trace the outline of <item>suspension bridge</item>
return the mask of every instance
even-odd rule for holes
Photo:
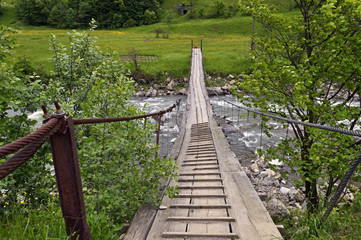
[[[186,107],[182,122],[181,131],[169,155],[178,161],[178,179],[169,183],[170,186],[177,186],[181,192],[172,199],[165,196],[159,209],[154,209],[154,206],[144,205],[138,210],[123,240],[134,240],[189,239],[193,240],[240,239],[250,240],[263,239],[283,239],[246,175],[243,171],[235,154],[231,151],[222,131],[214,119],[204,80],[202,49],[192,48],[190,84],[188,90]],[[155,117],[158,121],[158,128],[155,143],[159,144],[160,131],[162,122],[162,117],[180,105],[180,100],[166,110],[138,116],[82,119],[74,119],[61,111],[59,104],[55,102],[56,112],[50,116],[43,106],[45,119],[43,126],[26,136],[16,141],[0,147],[0,158],[10,155],[5,161],[0,164],[0,180],[4,178],[13,172],[37,152],[45,141],[50,140],[61,208],[65,222],[67,234],[73,239],[92,239],[86,217],[79,163],[74,130],[74,125],[129,121],[143,118],[145,124],[148,117]],[[284,122],[316,128],[361,138],[361,132],[305,122],[278,116],[242,106],[225,100],[228,104],[252,113]],[[330,201],[329,205],[322,218],[321,224],[328,216],[339,200],[354,172],[361,162],[361,153],[353,160]]]
[[[202,54],[201,49],[193,49],[192,54],[190,82],[186,109],[183,119],[183,129],[172,152],[175,152],[179,167],[178,180],[169,183],[173,186],[178,186],[180,194],[171,199],[165,196],[158,211],[145,208],[138,212],[127,234],[124,239],[146,239],[150,240],[169,239],[282,239],[278,230],[241,167],[238,160],[230,149],[221,128],[217,124],[213,116],[204,81]]]

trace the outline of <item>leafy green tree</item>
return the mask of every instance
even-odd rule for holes
[[[85,26],[89,23],[94,16],[94,10],[92,6],[89,2],[80,2],[78,9],[77,16],[77,23],[78,21],[80,25]]]
[[[98,124],[83,126],[77,129],[77,137],[86,205],[90,210],[110,216],[118,223],[129,222],[141,204],[146,202],[157,203],[159,197],[161,181],[166,181],[173,177],[175,164],[171,160],[154,157],[158,147],[152,142],[152,135],[156,127],[148,119],[146,123],[142,120],[105,124]],[[64,103],[66,111],[75,118],[131,116],[143,114],[144,112],[127,102],[134,92],[133,82],[127,75],[129,70],[120,61],[102,53],[94,46],[94,42],[88,33],[73,32],[69,34],[70,45],[66,47],[58,43],[53,36],[51,42],[55,64],[54,79],[50,81],[47,91],[42,97],[47,101],[57,98],[60,103]],[[169,189],[170,193],[175,189]]]
[[[127,0],[123,0],[124,5],[124,9],[123,7],[120,12],[122,15],[124,20],[124,24],[128,26],[130,26],[129,22],[130,23],[134,23],[133,22],[137,25],[142,25],[144,20],[144,14],[147,10],[151,12],[155,12],[157,14],[158,10],[160,7],[160,3],[156,0],[145,0],[137,1]]]
[[[27,112],[35,112],[39,103],[39,97],[41,89],[39,81],[30,81],[28,76],[19,77],[13,71],[13,67],[6,61],[6,57],[11,54],[15,45],[15,40],[8,35],[15,32],[13,29],[2,26],[0,28],[0,129],[0,145],[4,145],[20,138],[31,132],[35,123],[34,120],[28,119]],[[25,200],[21,200],[25,192],[29,193],[27,200],[31,202],[35,208],[40,202],[49,197],[49,191],[53,186],[54,182],[50,177],[50,170],[44,166],[50,163],[50,155],[46,153],[46,147],[40,150],[35,156],[31,158],[13,173],[0,181],[0,188],[2,197],[0,199],[0,215],[10,211],[13,207],[16,208],[23,204]],[[0,164],[6,159],[0,157]]]
[[[251,54],[253,63],[251,74],[245,76],[244,81],[238,83],[238,87],[250,95],[241,94],[241,102],[251,107],[256,107],[263,111],[307,122],[333,126],[345,129],[354,129],[360,125],[360,111],[361,103],[359,99],[361,82],[361,52],[360,43],[361,32],[359,26],[361,13],[359,0],[294,0],[297,6],[298,12],[295,17],[286,17],[275,10],[271,10],[260,0],[241,0],[240,5],[242,11],[254,17],[264,28],[265,36],[256,38],[256,48]],[[349,161],[355,158],[360,148],[359,143],[353,137],[319,130],[305,126],[290,124],[296,137],[284,141],[279,146],[269,149],[266,156],[270,158],[281,158],[285,154],[285,161],[290,168],[299,175],[307,197],[309,210],[317,209],[319,205],[319,190],[322,185],[326,188],[326,200],[330,195],[335,182],[342,177],[349,165]],[[263,118],[265,124],[269,119]]]
[[[61,28],[67,27],[69,24],[70,23],[66,21],[70,21],[72,19],[67,19],[67,15],[68,9],[63,2],[60,2],[52,8],[49,14],[49,16],[47,22],[51,25]],[[73,21],[75,20],[74,18]]]
[[[18,17],[23,21],[28,24],[33,25],[47,25],[50,12],[53,7],[58,4],[61,0],[17,0],[16,8]]]
[[[157,22],[158,20],[158,19],[155,12],[154,11],[150,11],[147,9],[144,14],[144,22],[142,22],[146,25],[149,25]]]

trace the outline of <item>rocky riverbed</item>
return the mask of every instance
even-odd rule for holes
[[[135,97],[156,97],[169,96],[186,95],[188,86],[189,80],[188,78],[174,78],[168,77],[165,82],[158,84],[154,84],[148,88],[136,84],[136,90]],[[235,86],[237,79],[242,79],[242,75],[238,75],[236,78],[234,75],[229,74],[225,79],[219,76],[213,77],[209,75],[206,75],[207,81],[212,82],[222,83],[222,86],[216,87],[208,87],[207,89],[209,96],[216,95],[222,95],[231,94],[231,88]]]
[[[262,157],[258,157],[256,152],[262,143],[262,149],[267,149],[268,147],[277,145],[281,139],[285,137],[286,129],[283,129],[282,125],[276,122],[270,122],[275,126],[275,130],[272,131],[273,137],[271,138],[264,136],[262,142],[260,138],[262,133],[260,127],[261,120],[258,118],[249,117],[237,118],[241,114],[246,114],[242,110],[235,109],[220,100],[211,97],[211,101],[216,119],[225,134],[231,148],[238,158],[243,169],[249,178],[251,182],[272,218],[286,217],[290,215],[290,210],[306,210],[306,205],[305,196],[302,190],[296,188],[292,181],[288,181],[282,177],[279,172],[283,172],[287,171],[286,167],[282,161],[275,160],[270,163]],[[228,101],[237,101],[231,96],[224,96]]]

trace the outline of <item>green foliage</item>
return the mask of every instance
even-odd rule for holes
[[[124,223],[131,220],[135,212],[142,203],[157,203],[160,194],[159,187],[164,181],[168,181],[173,177],[175,164],[171,160],[156,158],[157,147],[152,143],[151,136],[155,129],[154,125],[150,122],[144,123],[144,119],[126,122],[103,124],[97,124],[81,127],[77,132],[78,148],[81,165],[82,176],[86,205],[90,211],[105,214],[118,223]],[[69,114],[76,118],[131,116],[144,114],[141,110],[132,105],[128,104],[128,99],[133,95],[133,81],[127,77],[128,71],[121,62],[101,53],[94,45],[94,41],[90,37],[88,33],[69,33],[70,47],[66,47],[58,43],[54,37],[51,42],[55,57],[53,61],[56,65],[53,80],[51,80],[45,97],[49,100],[53,98],[65,104],[65,108]]]
[[[31,193],[24,192],[21,199],[18,203],[6,205],[6,208],[10,209],[6,215],[0,218],[0,235],[2,239],[6,239],[21,240],[26,239],[30,240],[47,239],[61,239],[68,240],[71,238],[67,235],[58,197],[59,196],[52,197],[47,201],[42,202],[41,205],[35,208],[29,203],[28,198]],[[119,225],[115,225],[108,216],[88,211],[87,214],[87,218],[93,239],[119,239]]]
[[[147,9],[144,14],[144,22],[142,22],[146,25],[149,25],[157,22],[158,20],[158,19],[155,12],[154,11],[150,11]]]
[[[0,65],[1,63],[0,73],[0,146],[11,142],[28,134],[32,129],[35,122],[29,119],[26,114],[28,112],[34,112],[39,104],[40,86],[39,81],[30,81],[28,77],[19,76],[13,71],[13,67],[3,60],[12,50],[16,42],[7,34],[15,31],[5,27],[1,27],[0,34]],[[19,196],[23,196],[24,192],[31,193],[27,200],[36,206],[43,200],[49,197],[48,191],[54,185],[54,180],[50,180],[50,171],[46,166],[50,161],[50,156],[47,152],[47,146],[43,146],[38,153],[19,168],[0,182],[0,190],[3,195],[0,200],[0,216],[6,213],[10,207],[6,203],[11,205],[21,201]],[[6,160],[1,157],[0,163]]]
[[[159,21],[158,11],[160,7],[160,4],[158,0],[143,0],[139,1],[117,0],[106,1],[98,0],[71,1],[59,0],[18,0],[16,5],[18,17],[27,24],[32,25],[51,25],[60,28],[78,27],[80,26],[85,27],[92,18],[96,19],[100,27],[115,28],[136,26],[146,24],[146,25],[155,23]]]
[[[328,125],[346,129],[353,129],[360,124],[360,103],[354,104],[356,100],[355,96],[360,94],[360,53],[360,29],[354,25],[354,19],[360,19],[359,1],[316,1],[298,0],[299,12],[294,18],[287,18],[275,10],[271,10],[259,0],[252,1],[244,0],[240,5],[244,13],[252,15],[263,25],[265,34],[255,39],[256,49],[252,52],[253,70],[250,75],[246,75],[244,81],[238,83],[238,87],[252,96],[241,95],[241,101],[248,106],[258,108],[265,112],[269,112],[303,121]],[[285,152],[287,165],[301,177],[308,199],[309,210],[318,209],[319,196],[318,187],[325,184],[327,189],[333,189],[334,180],[341,178],[360,149],[355,143],[355,138],[343,135],[291,124],[296,137],[288,140],[266,152],[269,159],[280,158]],[[327,191],[327,198],[332,191]]]
[[[18,0],[16,6],[18,17],[23,21],[28,24],[33,25],[47,25],[48,21],[48,19],[51,9],[57,4],[58,0]]]
[[[51,25],[61,28],[71,27],[75,26],[76,16],[74,10],[71,8],[67,8],[63,2],[60,2],[52,8],[49,14],[49,17],[47,22]]]
[[[351,205],[348,201],[341,202],[343,204],[334,209],[327,220],[320,225],[322,214],[325,209],[319,213],[310,214],[306,212],[297,211],[295,212],[291,212],[291,217],[281,220],[280,224],[284,225],[285,229],[285,239],[310,240],[325,240],[348,239],[358,239],[361,233],[360,230],[361,197],[358,189],[355,193],[355,198]]]

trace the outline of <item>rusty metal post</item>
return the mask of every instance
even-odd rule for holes
[[[201,51],[203,54],[203,41],[201,39]]]
[[[191,49],[193,49],[193,39],[191,39]]]
[[[73,121],[71,117],[63,120],[66,125],[63,132],[57,133],[50,138],[57,183],[58,187],[60,202],[66,226],[67,234],[72,237],[70,239],[87,240],[92,239],[86,217],[81,180],[79,163],[75,137]]]

